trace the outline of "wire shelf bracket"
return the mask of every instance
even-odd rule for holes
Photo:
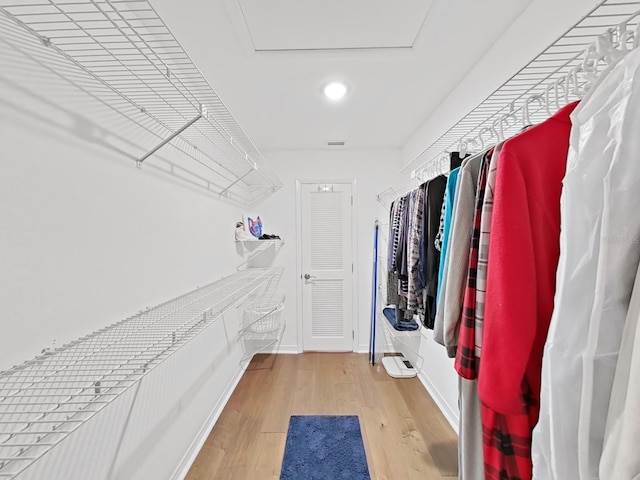
[[[137,160],[136,164],[138,168],[142,168],[142,164],[145,160],[156,152],[165,145],[178,136],[191,126],[196,122],[206,116],[206,109],[203,104],[200,106],[201,112],[195,117],[182,127],[169,136],[159,144],[141,157]],[[241,180],[242,179],[238,179],[234,184]]]
[[[220,192],[219,195],[222,196],[226,195],[229,190],[234,186],[243,180],[247,177],[253,172],[258,170],[258,166],[254,163],[251,169],[244,174],[239,177]]]

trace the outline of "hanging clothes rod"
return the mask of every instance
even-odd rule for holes
[[[418,170],[411,171],[411,178],[409,182],[400,186],[391,186],[380,192],[376,196],[378,202],[387,210],[390,208],[392,202],[408,193],[422,184],[440,175],[447,175],[455,167],[451,163],[451,155],[446,152],[442,154],[441,161],[431,163]]]
[[[503,139],[515,133],[525,125],[539,122],[550,116],[553,112],[571,101],[581,98],[605,66],[630,49],[638,45],[640,35],[638,19],[640,15],[640,1],[604,0],[542,52],[504,83],[418,155],[398,173],[403,173],[412,167],[411,178],[425,177],[425,171],[442,173],[448,170],[446,164],[447,152],[457,150],[461,152],[481,150],[490,143]]]

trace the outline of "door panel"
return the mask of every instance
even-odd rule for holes
[[[313,338],[341,338],[344,333],[344,300],[343,296],[344,284],[343,280],[321,280],[313,282],[311,286],[312,310],[311,334]]]
[[[353,351],[352,288],[352,243],[351,184],[301,184],[301,236],[302,268],[303,335],[303,350],[338,351]]]

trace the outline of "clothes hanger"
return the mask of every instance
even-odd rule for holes
[[[479,141],[481,146],[481,150],[485,150],[485,142],[483,136],[484,133],[489,133],[488,141],[489,141],[493,138],[497,138],[497,134],[493,128],[494,127],[484,127],[479,131],[478,136]]]
[[[468,151],[468,142],[463,139],[465,138],[461,138],[459,142],[458,149],[459,154],[460,158],[465,158]]]
[[[602,54],[606,63],[607,67],[616,63],[625,56],[628,51],[626,48],[628,39],[627,26],[625,22],[616,26],[615,29],[609,31],[602,35],[603,39],[603,49]]]
[[[559,110],[562,106],[560,90],[561,88],[563,91],[563,96],[566,96],[566,91],[565,78],[559,78],[554,82],[555,102],[555,111]]]
[[[616,43],[618,48],[617,49],[623,56],[630,51],[629,44],[633,49],[634,32],[628,29],[627,23],[622,23],[617,26],[615,31],[617,39]]]
[[[491,127],[492,131],[495,135],[496,142],[500,142],[504,140],[504,138],[499,129],[499,125],[501,117],[497,117],[492,123]]]
[[[506,113],[500,116],[498,125],[500,126],[498,132],[500,139],[500,141],[504,141],[506,137],[504,131],[505,123],[508,128],[515,126],[518,122],[518,118],[515,114],[515,101],[512,101],[509,105],[509,111]],[[509,124],[509,120],[513,120],[513,124]]]
[[[579,79],[579,74],[581,71],[581,65],[579,64],[570,71],[567,75],[567,85],[571,84],[571,94],[578,98],[581,98],[587,93],[581,89]]]
[[[479,150],[480,148],[480,144],[476,137],[472,137],[472,138],[468,140],[468,144],[471,152],[472,151],[475,152]]]
[[[523,127],[533,124],[530,117],[530,104],[534,102],[538,103],[540,108],[544,108],[545,106],[544,96],[540,94],[534,94],[527,97],[524,102],[522,109],[522,123]],[[556,102],[558,102],[557,89],[556,90]]]

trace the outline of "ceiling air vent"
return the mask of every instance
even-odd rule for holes
[[[345,146],[346,141],[327,141],[327,146],[332,147],[341,147]]]

